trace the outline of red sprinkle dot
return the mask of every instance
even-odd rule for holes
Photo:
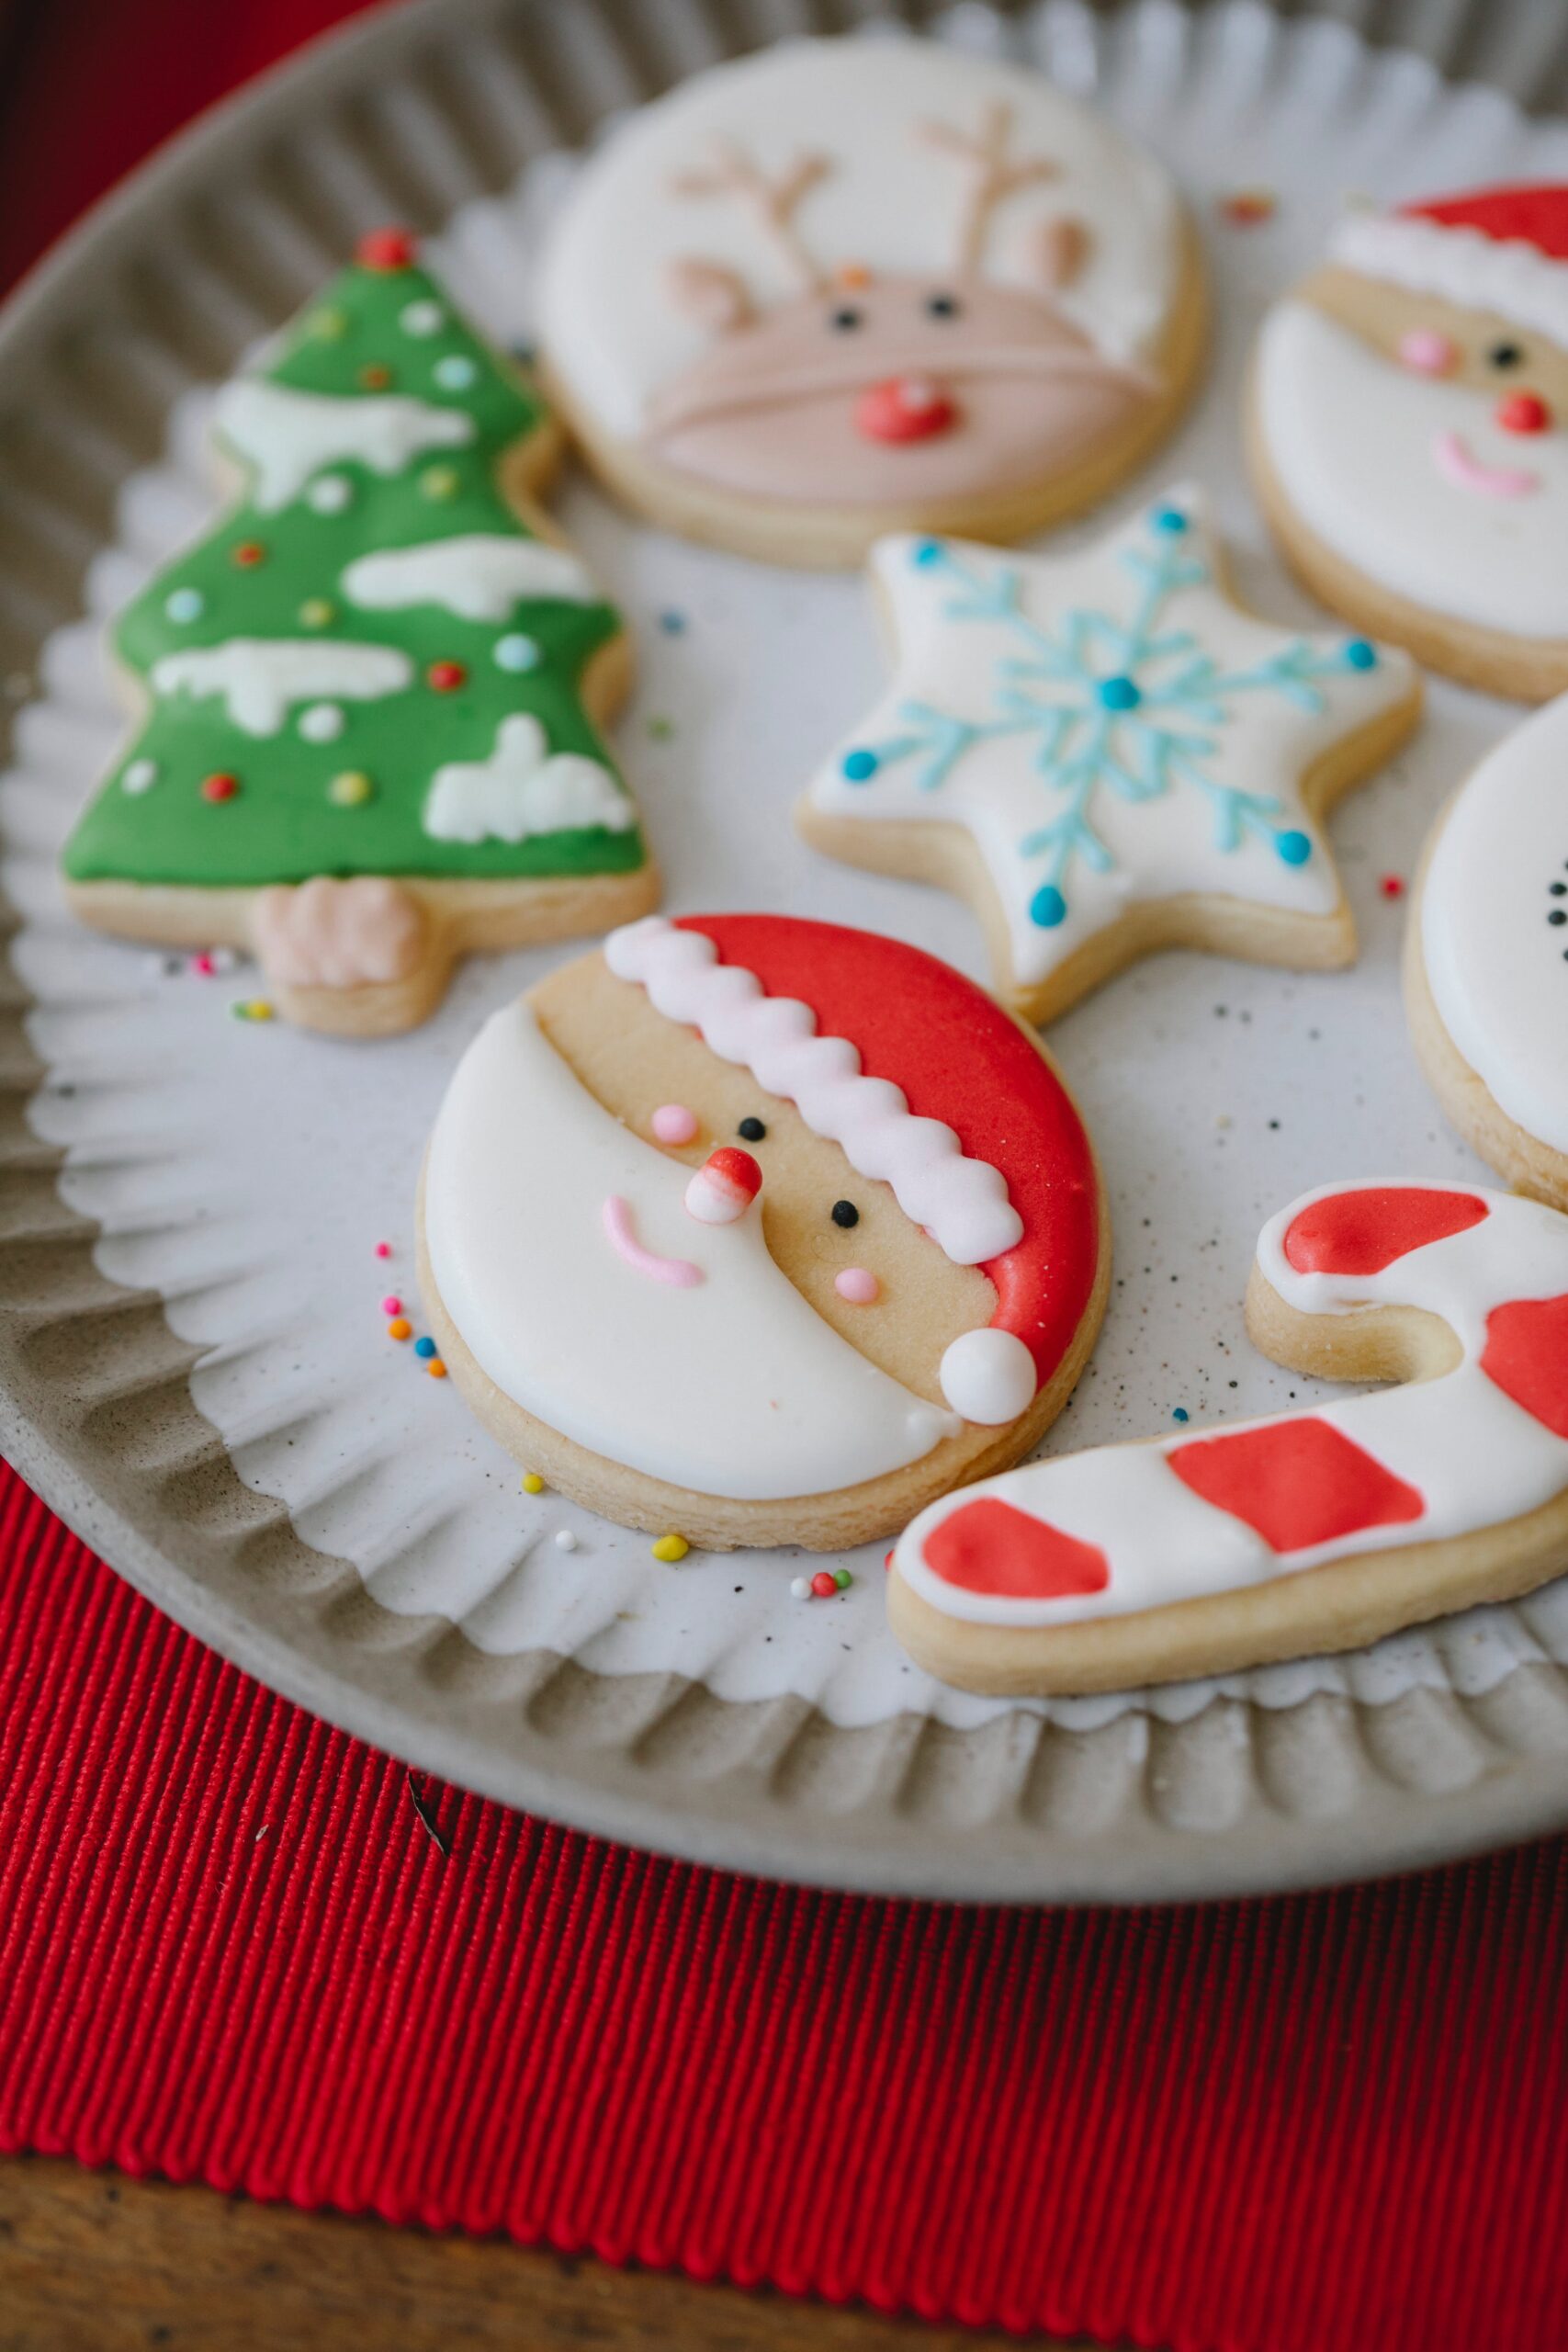
[[[200,787],[203,797],[210,802],[219,803],[230,800],[237,795],[241,787],[238,777],[230,773],[220,772],[209,775],[203,781]]]
[[[1380,883],[1381,892],[1384,899],[1392,900],[1397,899],[1404,895],[1405,885],[1404,878],[1397,875],[1390,874],[1382,876]]]
[[[362,387],[374,390],[382,390],[391,382],[391,369],[384,364],[373,362],[366,365],[358,371],[358,380]]]
[[[825,1598],[834,1596],[839,1589],[832,1575],[826,1571],[818,1571],[811,1577],[811,1589],[814,1596]]]
[[[885,1572],[891,1572],[894,1557],[894,1549],[890,1548],[885,1555],[884,1565]]]
[[[417,241],[411,232],[394,227],[385,227],[369,232],[361,238],[356,248],[356,257],[361,266],[378,271],[398,271],[411,266],[417,250]]]
[[[383,1240],[375,1245],[375,1254],[378,1259],[382,1260],[389,1259],[392,1254],[392,1249],[389,1243]]]
[[[443,693],[456,690],[466,682],[468,673],[464,664],[455,660],[442,659],[432,662],[427,668],[426,680],[433,690]]]
[[[400,1297],[394,1295],[389,1295],[383,1298],[381,1305],[383,1313],[389,1317],[400,1316],[402,1312],[402,1303]]]
[[[1546,401],[1536,393],[1521,392],[1506,396],[1499,403],[1495,413],[1495,421],[1501,429],[1518,434],[1535,434],[1548,429],[1551,422],[1551,413]]]
[[[243,568],[250,568],[259,564],[265,560],[266,550],[262,543],[253,540],[246,540],[236,545],[232,551],[232,562]]]

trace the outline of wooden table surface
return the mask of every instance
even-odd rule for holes
[[[55,2161],[24,2158],[0,2162],[0,2352],[321,2352],[338,2346],[368,2352],[768,2352],[809,2345],[814,2352],[1002,2352],[1016,2337],[889,2320],[870,2313],[523,2249],[506,2242],[441,2236],[220,2196],[208,2188],[141,2182]]]

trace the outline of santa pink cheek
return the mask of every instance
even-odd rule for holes
[[[1429,375],[1443,375],[1452,371],[1461,356],[1458,346],[1450,337],[1435,329],[1418,328],[1410,331],[1402,337],[1397,347],[1397,355],[1402,364],[1414,371]]]
[[[840,1272],[835,1278],[835,1288],[838,1295],[849,1303],[865,1305],[874,1303],[880,1295],[880,1284],[874,1274],[863,1268],[849,1268]]]
[[[655,1109],[650,1122],[652,1133],[657,1140],[666,1145],[682,1146],[691,1142],[698,1132],[698,1120],[685,1105],[667,1104]]]

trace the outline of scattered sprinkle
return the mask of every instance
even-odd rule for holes
[[[201,952],[191,957],[190,969],[199,977],[207,978],[215,976],[216,967],[211,952]]]
[[[389,1321],[387,1328],[389,1338],[398,1341],[404,1341],[411,1338],[412,1327],[407,1317],[400,1314]]]
[[[797,1576],[791,1582],[790,1590],[793,1597],[799,1600],[808,1600],[811,1596],[811,1581],[806,1576]]]
[[[821,1598],[832,1597],[839,1589],[834,1573],[825,1570],[815,1572],[810,1580],[810,1590],[814,1596]]]
[[[852,1572],[843,1566],[831,1572],[834,1584],[839,1590],[844,1590],[852,1586],[853,1579]]]
[[[652,1556],[663,1562],[678,1562],[688,1555],[690,1546],[685,1538],[677,1532],[671,1532],[658,1538],[651,1546]]]
[[[676,730],[673,721],[668,716],[651,716],[647,723],[647,732],[649,739],[656,741],[665,741],[673,739]]]
[[[225,974],[234,969],[240,960],[239,956],[233,949],[219,945],[209,952],[211,967],[216,974]]]
[[[1185,1424],[1190,1420],[1190,1413],[1186,1408],[1177,1407],[1173,1411],[1172,1418],[1176,1422]]]
[[[423,1336],[414,1342],[414,1352],[420,1359],[427,1361],[435,1357],[436,1351],[434,1340],[427,1336]]]
[[[1381,878],[1379,887],[1382,896],[1387,900],[1396,900],[1404,895],[1406,884],[1402,876],[1393,874],[1387,874]]]
[[[261,1023],[270,1022],[274,1018],[275,1009],[270,1001],[259,998],[237,1000],[231,1008],[233,1017],[245,1022]]]
[[[1273,218],[1278,209],[1277,194],[1266,187],[1255,187],[1235,189],[1222,195],[1218,200],[1218,209],[1222,218],[1230,225],[1235,227],[1252,227],[1265,223]]]
[[[683,633],[687,625],[685,616],[677,609],[667,609],[660,614],[658,625],[663,633],[672,636],[678,636]]]
[[[376,1243],[374,1253],[378,1259],[382,1260],[389,1259],[392,1255],[392,1247],[389,1242],[383,1240]]]
[[[443,1360],[438,1357],[433,1357],[428,1363],[426,1367],[429,1376],[435,1379],[444,1379],[446,1375],[446,1368]]]
[[[529,1471],[524,1473],[521,1483],[523,1490],[531,1495],[541,1493],[545,1488],[545,1481],[537,1472]]]
[[[570,1529],[563,1528],[557,1532],[554,1540],[557,1549],[569,1553],[576,1550],[577,1539],[575,1534]]]
[[[381,1310],[387,1317],[400,1317],[403,1311],[403,1303],[397,1295],[389,1295],[381,1301]]]

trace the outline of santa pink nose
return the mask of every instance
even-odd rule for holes
[[[1500,401],[1495,413],[1495,423],[1505,431],[1520,434],[1534,434],[1549,429],[1552,421],[1551,409],[1545,401],[1535,393],[1518,392],[1508,395]]]
[[[716,1148],[691,1179],[684,1194],[685,1208],[696,1220],[712,1226],[737,1221],[751,1204],[761,1188],[763,1174],[753,1156],[733,1146]]]
[[[919,377],[886,379],[865,390],[856,404],[855,422],[858,431],[868,439],[892,444],[919,441],[945,433],[957,423],[959,412],[954,402],[930,380]]]

